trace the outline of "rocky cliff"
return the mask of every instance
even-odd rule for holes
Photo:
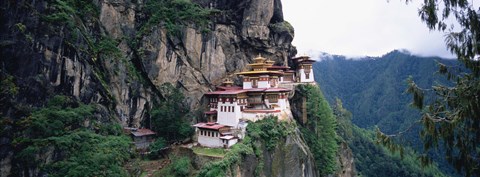
[[[164,20],[153,21],[155,14],[148,11],[148,4],[157,1],[129,0],[90,0],[86,1],[68,0],[30,0],[11,1],[0,1],[0,47],[0,69],[2,85],[0,106],[2,119],[15,122],[33,108],[45,105],[47,100],[54,95],[65,95],[74,97],[84,103],[97,103],[104,107],[103,114],[110,116],[125,126],[140,127],[152,107],[163,99],[159,86],[165,83],[171,83],[182,90],[186,97],[185,104],[194,110],[200,107],[203,94],[234,73],[240,71],[258,54],[274,59],[280,64],[297,52],[291,44],[293,37],[293,28],[284,20],[280,0],[192,0],[201,7],[213,11],[207,17],[209,22],[202,26],[189,19],[176,19],[178,31],[172,34]],[[7,126],[2,128],[1,148],[0,152],[2,177],[10,172],[10,159],[12,155],[12,133],[4,130],[13,130]]]
[[[49,99],[56,95],[66,95],[87,104],[94,103],[101,107],[100,117],[107,117],[125,126],[140,127],[149,116],[149,111],[164,99],[161,86],[166,83],[171,83],[185,94],[184,104],[194,110],[201,108],[203,94],[212,89],[224,79],[243,69],[258,54],[274,60],[279,64],[286,63],[287,59],[296,54],[296,48],[290,44],[294,36],[293,28],[283,18],[281,0],[191,0],[197,5],[191,6],[188,0],[171,7],[151,5],[157,2],[175,2],[168,0],[19,0],[0,1],[0,56],[0,75],[1,79],[0,102],[1,129],[0,148],[0,176],[8,176],[13,171],[11,164],[15,149],[12,138],[17,130],[15,125],[34,108],[44,106]],[[299,132],[288,136],[274,151],[264,153],[264,175],[269,176],[317,176],[316,168],[309,150]],[[188,7],[200,8],[208,12],[198,20],[196,16],[190,16],[183,14],[179,16],[162,16],[156,12]],[[243,176],[252,176],[253,163],[249,163],[248,155],[240,165]],[[38,169],[32,168],[26,173],[17,173],[26,176],[36,176],[41,175]],[[45,163],[53,159],[51,153],[45,153],[36,158],[43,159]]]
[[[207,9],[215,9],[216,13],[209,16],[210,20],[204,30],[187,21],[179,27],[179,35],[169,35],[163,23],[150,25],[148,30],[142,29],[151,17],[145,11],[147,1],[121,0],[95,0],[91,1],[57,0],[23,1],[1,1],[1,35],[1,63],[2,77],[13,76],[15,85],[20,89],[12,103],[40,106],[53,94],[71,95],[86,103],[95,102],[103,105],[125,125],[139,126],[147,111],[152,105],[153,100],[163,98],[157,88],[164,83],[169,82],[184,90],[187,98],[186,103],[192,108],[198,108],[203,94],[225,78],[239,71],[249,63],[255,55],[261,54],[282,63],[289,57],[295,55],[296,51],[291,44],[293,37],[293,30],[283,18],[280,0],[261,1],[257,0],[242,1],[238,0],[199,0],[194,2]],[[2,112],[7,116],[11,115],[13,105],[2,107]]]

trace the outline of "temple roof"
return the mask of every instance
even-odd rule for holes
[[[231,87],[227,86],[217,86],[216,89],[217,87],[217,91],[233,90],[241,90],[242,88],[243,87],[235,86],[229,86]]]
[[[310,57],[308,56],[301,56],[299,57],[291,58],[291,60],[295,60],[293,61],[300,63],[306,62],[310,63],[317,62],[314,60],[310,59]]]
[[[243,71],[245,72],[236,73],[234,74],[241,75],[257,75],[261,74],[272,75],[282,75],[283,73],[284,72],[274,71]]]
[[[268,69],[288,69],[291,67],[285,66],[278,66],[274,65],[267,68]]]
[[[253,92],[287,92],[292,90],[285,88],[252,88],[250,89],[241,89],[218,91],[208,92],[204,94],[207,95],[234,95],[242,93]]]
[[[218,130],[225,127],[229,127],[229,126],[216,123],[210,122],[206,123],[204,122],[200,122],[202,123],[198,123],[192,126],[204,129],[217,130]]]
[[[218,91],[208,92],[204,94],[206,95],[235,95],[240,93],[244,93],[248,91],[247,90],[243,90],[244,89],[240,90],[230,90]]]

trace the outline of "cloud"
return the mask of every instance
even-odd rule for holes
[[[285,19],[291,23],[295,29],[295,37],[293,42],[297,47],[300,54],[316,51],[321,51],[333,54],[352,56],[380,56],[395,49],[406,49],[417,55],[429,56],[454,57],[446,49],[444,41],[444,34],[437,31],[430,31],[418,16],[418,9],[420,6],[420,1],[411,2],[407,5],[404,1],[400,0],[368,0],[282,0]]]

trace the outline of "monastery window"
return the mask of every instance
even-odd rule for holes
[[[268,98],[270,103],[277,103],[278,101],[278,95],[269,95]]]
[[[306,73],[306,79],[310,79],[309,78],[310,73]]]
[[[208,131],[208,136],[210,136],[210,131]]]

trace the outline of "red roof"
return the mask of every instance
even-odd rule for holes
[[[238,90],[242,89],[242,87],[236,86],[227,87],[225,86],[217,86],[217,91],[233,90]]]
[[[216,123],[210,122],[206,123],[203,122],[199,123],[198,123],[192,126],[204,129],[217,130],[218,130],[225,127],[229,127],[229,126]]]
[[[135,131],[133,131],[130,133],[137,137],[142,136],[154,135],[157,134],[149,129],[138,129]]]
[[[248,90],[244,90],[243,89],[239,90],[232,90],[218,91],[208,92],[204,94],[208,95],[233,95],[246,92]]]

